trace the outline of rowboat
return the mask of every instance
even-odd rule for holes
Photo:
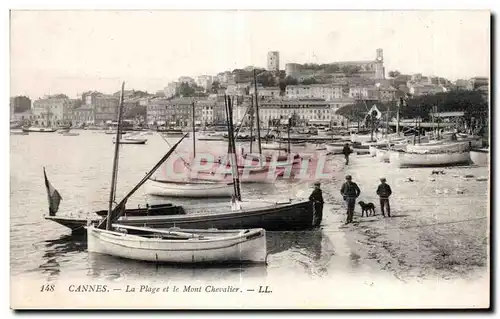
[[[262,143],[261,146],[262,149],[273,150],[281,150],[286,151],[287,149],[287,148],[286,144],[282,144],[274,142],[270,142],[272,143]]]
[[[433,153],[413,153],[401,151],[389,151],[390,161],[392,163],[399,167],[404,167],[421,166],[426,167],[455,165],[460,164],[469,163],[470,159],[469,152],[461,152]]]
[[[49,133],[56,132],[56,130],[55,128],[39,127],[29,126],[31,127],[23,127],[22,130],[24,132],[32,132]]]
[[[317,216],[313,207],[313,203],[307,200],[296,200],[278,201],[246,200],[240,201],[240,209],[234,211],[229,202],[198,205],[185,205],[173,206],[167,215],[150,215],[146,216],[134,215],[124,215],[118,218],[117,223],[128,226],[147,227],[158,229],[177,227],[195,229],[206,229],[211,228],[224,229],[263,228],[268,231],[312,230],[317,224]],[[88,217],[78,216],[45,216],[45,220],[50,220],[71,229],[73,233],[81,233],[88,223],[97,224],[103,220],[98,215]]]
[[[382,162],[389,162],[390,160],[389,154],[387,149],[377,148],[376,151],[376,157]]]
[[[481,166],[488,166],[489,164],[489,149],[485,148],[483,149],[471,149],[470,154],[471,161],[475,164]]]
[[[177,197],[188,198],[207,198],[226,197],[230,198],[233,192],[233,183],[221,183],[210,181],[178,181],[166,180],[150,179],[148,182],[148,189],[147,194],[157,196]]]
[[[345,145],[346,144],[340,143],[327,143],[325,144],[327,152],[334,154],[342,154],[343,149]]]
[[[87,227],[88,252],[104,254],[129,259],[153,262],[189,264],[198,263],[265,263],[267,254],[266,233],[264,229],[223,230],[172,229],[162,230],[140,227],[135,227],[113,224],[115,231],[98,229],[93,226]]]
[[[224,141],[224,134],[220,133],[215,133],[211,134],[198,136],[198,140],[203,141]]]
[[[429,143],[421,144],[416,144],[414,145],[408,144],[406,148],[407,152],[418,153],[432,153],[455,152],[464,152],[470,150],[469,142],[452,142],[444,141],[442,142]]]
[[[124,137],[120,138],[119,144],[145,144],[147,141],[148,140],[144,138],[134,137]],[[116,138],[114,138],[113,141],[114,145],[116,142]]]

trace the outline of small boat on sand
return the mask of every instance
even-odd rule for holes
[[[483,149],[471,149],[470,152],[470,156],[471,160],[475,165],[482,166],[488,166],[489,164],[489,149],[485,148],[481,148]]]
[[[390,162],[394,164],[399,167],[414,167],[418,166],[422,167],[445,166],[455,165],[469,163],[470,161],[470,155],[468,151],[464,152],[453,152],[439,153],[413,153],[402,151],[389,151]]]
[[[186,181],[160,180],[151,178],[148,182],[148,189],[147,193],[150,195],[159,196],[189,198],[208,198],[225,197],[230,198],[233,193],[233,183],[218,182],[210,181]]]
[[[113,224],[114,231],[98,229],[93,226],[87,228],[88,252],[111,255],[118,257],[143,261],[166,263],[186,264],[209,263],[265,263],[267,255],[266,234],[264,229],[222,230],[209,229],[205,230],[180,229],[176,228],[163,230]]]

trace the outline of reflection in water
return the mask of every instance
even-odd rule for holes
[[[267,275],[267,270],[265,265],[253,264],[255,265],[239,265],[235,264],[219,265],[186,265],[160,264],[119,258],[111,256],[94,253],[89,253],[88,264],[88,275],[95,278],[103,278],[111,280],[131,279],[132,278],[143,279],[153,275],[156,281],[168,281],[172,279],[179,280],[225,280],[236,279],[240,280],[245,279],[264,279]]]
[[[60,265],[59,261],[63,258],[63,263],[66,255],[86,250],[86,238],[82,236],[73,236],[65,235],[55,240],[49,240],[45,241],[46,250],[42,257],[45,262],[39,266],[39,270],[40,268],[44,274],[48,274],[48,280],[52,280],[56,278],[60,273]]]

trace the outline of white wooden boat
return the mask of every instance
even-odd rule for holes
[[[134,137],[130,137],[126,138],[122,137],[123,138],[120,138],[119,144],[144,144],[148,141],[147,140],[146,138]],[[114,138],[112,143],[116,143],[116,138]]]
[[[382,148],[377,148],[376,151],[376,157],[382,162],[389,162],[390,160],[389,154],[388,150],[380,149]]]
[[[282,144],[274,142],[270,143],[261,143],[261,147],[262,149],[273,150],[287,150],[287,145],[283,143]]]
[[[202,198],[231,197],[233,193],[233,183],[206,181],[186,181],[188,182],[178,181],[164,180],[150,179],[148,182],[148,189],[147,194],[151,195],[172,197],[193,198]]]
[[[470,151],[470,155],[471,161],[475,164],[479,166],[488,166],[489,164],[489,149],[485,148],[481,149],[473,149]]]
[[[110,255],[130,259],[153,262],[185,264],[208,263],[266,263],[267,250],[265,230],[261,228],[241,230],[220,230],[210,229],[206,230],[172,229],[163,230],[114,224],[114,231],[99,229],[92,226],[87,227],[88,252]]]
[[[376,156],[377,148],[376,146],[372,145],[370,145],[369,148],[369,152],[370,156],[374,157]]]
[[[198,137],[198,140],[203,141],[223,141],[225,140],[224,135],[223,133],[211,133],[213,134],[202,135]]]
[[[452,152],[444,153],[412,153],[400,151],[389,151],[390,162],[394,164],[399,167],[404,167],[421,166],[426,167],[441,166],[461,164],[465,163],[469,163],[470,159],[469,152],[458,152],[450,153]]]
[[[49,133],[56,132],[56,130],[55,128],[41,127],[29,126],[31,127],[24,127],[22,128],[23,132],[32,132]]]
[[[416,145],[408,144],[406,150],[413,153],[432,153],[455,152],[462,152],[469,151],[470,147],[468,142],[452,142],[445,141],[441,142],[430,143],[420,144],[414,144]]]
[[[362,143],[371,141],[371,134],[361,134],[363,135],[356,134],[352,134],[350,138],[351,142],[357,142]],[[376,134],[373,134],[373,138],[376,139]]]

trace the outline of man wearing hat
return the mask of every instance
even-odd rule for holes
[[[389,197],[391,196],[392,192],[391,188],[386,182],[386,178],[380,178],[381,183],[378,187],[376,192],[380,199],[380,205],[382,214],[385,218],[385,207],[387,207],[387,211],[388,217],[391,217],[390,210]]]
[[[352,181],[352,177],[348,174],[346,177],[346,182],[342,186],[340,191],[343,197],[347,204],[347,219],[346,224],[351,223],[353,219],[354,210],[356,202],[356,198],[360,195],[360,190],[357,184]]]
[[[309,198],[309,200],[313,203],[314,213],[315,215],[314,226],[319,226],[322,220],[322,216],[323,206],[324,203],[322,195],[322,191],[320,187],[320,182],[315,182],[314,185],[314,189]]]

